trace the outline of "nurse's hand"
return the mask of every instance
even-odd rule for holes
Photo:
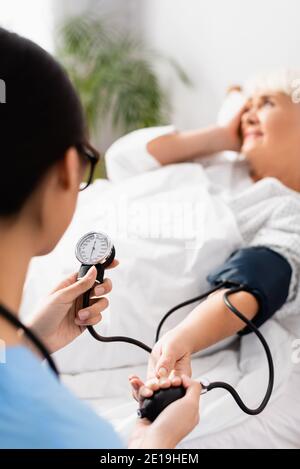
[[[199,422],[199,404],[201,389],[201,384],[193,380],[185,375],[181,376],[182,383],[186,390],[185,396],[172,403],[163,410],[152,424],[147,418],[138,419],[132,435],[129,442],[129,448],[134,449],[140,448],[145,449],[170,449],[175,448],[182,439],[192,431]]]
[[[107,308],[108,304],[108,299],[101,296],[110,292],[112,288],[111,280],[105,279],[103,284],[97,285],[91,293],[91,299],[89,307],[81,309],[82,298],[82,294],[91,288],[95,283],[97,272],[95,267],[91,267],[85,276],[77,282],[77,272],[68,277],[57,286],[47,298],[44,304],[38,313],[27,326],[31,328],[45,344],[52,353],[67,345],[82,333],[88,325],[95,325],[102,320],[101,312]],[[117,267],[118,263],[115,259],[109,268]]]

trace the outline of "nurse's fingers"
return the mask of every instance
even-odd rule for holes
[[[74,272],[64,279],[50,292],[53,293],[54,293],[67,287],[69,287],[77,283],[78,271]],[[107,269],[111,269],[116,267],[119,265],[119,261],[116,259],[114,259],[114,260],[108,268],[107,266]],[[96,274],[95,272],[95,276],[96,278]],[[87,275],[89,272],[88,270]]]
[[[135,375],[133,375],[128,377],[132,390],[132,394],[133,398],[137,401],[139,401],[139,392],[140,388],[144,385],[143,381],[137,376]]]
[[[64,288],[73,284],[77,281],[78,272],[74,272],[60,282],[51,292],[52,293],[53,293]]]
[[[182,380],[180,376],[175,376],[171,378],[171,385],[176,387],[181,385],[182,381]]]
[[[182,383],[182,376],[179,371],[173,370],[172,370],[169,376],[169,378],[171,381],[171,385],[177,387],[175,386],[180,386]]]
[[[99,297],[103,295],[108,294],[112,289],[112,283],[110,279],[106,278],[102,284],[99,284],[95,286],[91,292],[90,297],[91,298],[95,297]]]
[[[154,378],[150,379],[145,382],[145,388],[149,389],[147,390],[155,391],[159,389],[165,389],[169,388],[172,384],[170,378],[168,377],[165,377],[161,378]],[[140,391],[144,393],[144,389]],[[144,396],[142,393],[143,397],[147,397],[148,396]]]
[[[148,379],[145,383],[145,386],[153,391],[155,391],[159,389],[160,387],[159,383],[159,379],[155,378],[150,378],[152,379]]]
[[[139,390],[138,397],[139,397],[138,401],[139,400],[147,398],[152,397],[152,396],[154,392],[152,389],[146,386],[142,386]]]
[[[119,265],[119,261],[116,259],[114,259],[112,263],[106,268],[107,269],[105,270],[110,269],[117,267]]]
[[[99,298],[94,304],[90,305],[86,308],[79,310],[75,318],[75,324],[82,326],[95,325],[101,321],[102,317],[101,312],[105,310],[108,306],[109,302],[107,298]]]
[[[97,271],[94,265],[87,272],[80,280],[76,281],[72,284],[65,287],[53,293],[54,296],[56,296],[57,301],[65,303],[73,302],[77,298],[88,290],[94,286],[97,274]]]

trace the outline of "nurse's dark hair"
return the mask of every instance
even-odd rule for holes
[[[0,147],[1,169],[0,192],[0,217],[9,216],[18,213],[50,168],[63,157],[68,148],[81,144],[85,141],[85,124],[81,104],[73,87],[64,70],[54,58],[39,46],[29,40],[19,36],[4,29],[0,28],[0,78],[5,85],[5,102],[0,103]]]

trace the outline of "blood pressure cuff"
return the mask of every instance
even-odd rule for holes
[[[207,278],[208,282],[214,286],[226,282],[225,287],[229,287],[243,285],[247,291],[254,295],[258,302],[260,309],[252,321],[258,328],[277,311],[285,302],[288,296],[289,288],[292,272],[291,266],[283,256],[268,248],[264,247],[251,247],[241,249],[236,251],[229,257],[225,263],[210,274]],[[252,332],[248,326],[238,333],[244,335]]]

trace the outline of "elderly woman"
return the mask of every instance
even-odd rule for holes
[[[283,256],[289,263],[292,273],[286,301],[278,313],[278,319],[287,325],[289,315],[295,314],[299,308],[300,222],[300,107],[297,100],[295,85],[300,73],[288,71],[281,71],[260,76],[248,82],[245,88],[245,102],[240,110],[228,124],[216,126],[194,131],[182,132],[159,129],[153,139],[153,130],[131,139],[126,147],[126,137],[112,147],[107,156],[108,172],[115,181],[128,176],[128,168],[131,168],[131,176],[136,175],[146,169],[157,170],[163,166],[177,163],[181,164],[197,158],[204,168],[215,189],[224,197],[232,210],[242,234],[245,245],[252,247],[264,246]],[[167,332],[155,346],[149,364],[148,381],[145,386],[137,375],[130,378],[136,398],[150,397],[155,389],[180,383],[180,373],[191,374],[191,355],[243,330],[245,324],[229,312],[223,301],[223,291],[219,291],[198,306],[176,327]],[[248,292],[238,292],[233,296],[236,307],[260,326],[267,318],[259,319],[259,305],[256,297]],[[214,172],[214,166],[221,162],[212,155],[224,151],[240,152],[242,156],[224,164],[222,178],[219,172]],[[121,152],[121,144],[128,150]]]

